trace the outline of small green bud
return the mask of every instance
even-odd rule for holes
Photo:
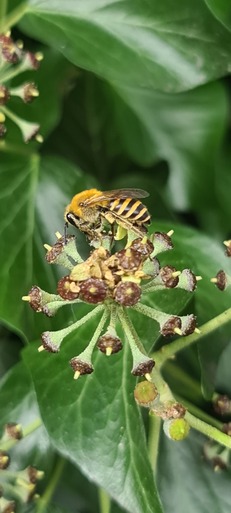
[[[175,419],[169,419],[164,421],[163,428],[165,433],[171,440],[178,441],[184,440],[188,435],[189,433],[190,427],[187,421],[183,418],[177,418]]]

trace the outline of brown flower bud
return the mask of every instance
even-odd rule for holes
[[[141,254],[129,247],[129,248],[121,250],[122,251],[117,252],[115,256],[118,260],[118,265],[125,271],[133,271],[138,269],[142,261],[142,259]]]
[[[25,66],[26,67],[24,68],[37,70],[40,66],[40,64],[43,58],[43,55],[39,52],[35,53],[35,54],[30,52],[26,52],[24,56]]]
[[[22,429],[21,425],[17,423],[10,422],[5,425],[4,439],[5,438],[18,440],[22,439],[23,436]]]
[[[67,236],[65,241],[64,237],[60,237],[56,242],[47,252],[45,256],[47,262],[50,263],[55,263],[55,260],[56,262],[58,256],[62,253],[65,248],[66,244],[67,244],[75,239],[75,237],[73,236]]]
[[[170,250],[173,248],[173,244],[171,238],[167,233],[161,232],[155,232],[153,237],[154,251],[154,256],[164,251]]]
[[[196,319],[195,315],[191,314],[189,314],[189,315],[181,317],[181,327],[182,335],[186,336],[189,335],[195,331],[196,325]]]
[[[133,366],[132,373],[133,375],[138,376],[145,376],[146,374],[150,374],[155,364],[154,360],[152,359],[148,359],[147,357],[147,360],[140,363],[134,367]]]
[[[142,256],[142,259],[144,259],[148,258],[153,251],[154,249],[153,243],[148,239],[146,241],[146,238],[142,239],[140,238],[138,238],[133,240],[130,247]]]
[[[160,273],[159,274],[161,278],[164,285],[168,288],[172,288],[176,287],[179,281],[179,280],[178,276],[174,276],[174,272],[175,274],[177,271],[175,267],[168,265],[166,265],[160,269]]]
[[[121,282],[116,286],[115,291],[115,301],[120,304],[126,306],[131,306],[135,304],[139,301],[141,294],[141,288],[137,283],[130,281],[123,281],[125,282]]]
[[[214,409],[217,414],[222,416],[225,415],[229,415],[231,412],[231,399],[226,394],[220,395],[220,394],[216,396],[213,401],[213,405]]]
[[[44,348],[46,351],[54,353],[60,352],[59,351],[62,340],[57,342],[52,340],[51,332],[47,331],[45,333],[44,331],[41,335],[42,344],[41,349]],[[40,352],[40,347],[39,350]]]
[[[225,290],[225,289],[227,285],[227,278],[226,273],[222,270],[220,270],[217,274],[215,279],[214,281],[218,289],[222,291]]]
[[[21,52],[17,46],[15,44],[12,38],[6,35],[0,35],[0,47],[2,54],[3,58],[8,62],[14,64],[18,62],[20,55],[21,57]]]
[[[39,96],[39,92],[35,84],[31,82],[24,84],[23,89],[23,93],[22,98],[25,103],[31,103],[35,98]]]
[[[134,391],[134,395],[136,402],[140,405],[144,407],[150,407],[157,397],[158,396],[158,392],[155,385],[151,382],[146,380],[145,381],[139,382],[136,386]]]
[[[231,257],[231,240],[227,240],[225,241],[224,242],[225,247],[226,245],[226,249],[225,253],[227,257]]]
[[[77,357],[75,357],[71,359],[69,363],[77,376],[87,374],[91,374],[94,370],[93,365],[88,362],[82,360]]]
[[[57,287],[57,293],[65,300],[74,300],[78,298],[79,296],[80,288],[77,282],[76,282],[72,280],[71,279],[69,275],[67,275],[59,280]]]
[[[105,283],[102,279],[93,278],[89,278],[89,279],[83,281],[79,283],[80,289],[80,297],[83,301],[94,304],[100,303],[104,301],[106,299],[107,295],[107,287]]]
[[[9,466],[10,462],[10,458],[8,453],[6,451],[0,450],[0,470],[4,470],[5,469]]]
[[[183,269],[179,277],[179,281],[178,286],[190,292],[194,291],[197,285],[197,282],[195,274],[189,269]]]
[[[120,339],[112,334],[108,332],[109,333],[106,333],[100,337],[97,343],[97,347],[98,347],[100,351],[108,355],[113,354],[119,352],[122,348],[122,343]]]
[[[0,138],[3,138],[5,135],[7,131],[6,125],[4,123],[0,123]]]
[[[10,93],[8,88],[3,85],[0,85],[0,105],[5,105],[9,99],[10,97]]]
[[[177,316],[170,316],[168,320],[161,326],[161,334],[164,336],[175,335],[176,333],[175,329],[181,329],[181,318]]]

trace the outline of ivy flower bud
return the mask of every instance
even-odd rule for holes
[[[23,62],[23,66],[26,71],[26,69],[37,70],[40,66],[40,64],[43,59],[43,54],[40,52],[33,53],[31,52],[26,52],[24,55]]]
[[[125,271],[134,271],[138,269],[142,261],[142,258],[140,253],[134,250],[130,247],[126,249],[124,249],[116,253],[116,258],[118,261],[118,266],[124,270]]]
[[[147,357],[148,356],[142,355],[142,359],[139,361],[137,361],[133,362],[133,368],[131,372],[133,375],[138,376],[149,376],[155,364],[154,360]]]
[[[225,253],[227,257],[230,257],[231,255],[231,240],[227,240],[223,242],[225,243],[224,244],[226,247],[226,251]]]
[[[45,249],[47,249],[47,252],[45,256],[47,262],[51,264],[56,264],[61,265],[66,268],[70,270],[74,269],[73,268],[73,265],[69,259],[70,247],[73,249],[72,247],[74,242],[74,248],[75,246],[75,237],[73,236],[67,236],[65,241],[61,235],[53,246],[50,246],[47,244],[44,245]]]
[[[0,105],[5,105],[10,98],[10,92],[8,88],[3,85],[0,85]]]
[[[57,293],[65,300],[74,300],[78,298],[79,296],[80,288],[77,282],[76,282],[72,280],[71,279],[69,275],[60,279],[57,286]]]
[[[155,385],[151,382],[146,380],[138,383],[135,388],[134,392],[134,396],[137,403],[141,406],[145,407],[150,408],[158,396],[158,392]]]
[[[179,441],[183,440],[187,437],[189,433],[190,427],[187,421],[183,418],[179,418],[175,419],[165,420],[163,426],[164,431],[168,438],[175,441]]]
[[[186,316],[181,316],[181,329],[182,335],[186,336],[189,335],[195,331],[196,327],[196,319],[195,315],[191,314],[190,314]]]
[[[231,399],[227,396],[229,395],[224,394],[222,395],[218,394],[214,397],[213,402],[213,407],[215,411],[217,414],[222,416],[231,414]]]
[[[17,482],[21,482],[21,480],[23,480],[28,483],[36,484],[39,480],[43,479],[44,475],[44,472],[39,470],[35,467],[31,466],[29,466],[22,470],[17,473]]]
[[[4,470],[8,467],[10,463],[10,459],[9,455],[6,451],[0,450],[0,470]]]
[[[195,274],[189,269],[183,269],[178,279],[178,283],[177,287],[180,288],[181,288],[189,292],[191,292],[195,290],[197,284],[197,280]]]
[[[93,365],[88,361],[81,360],[81,358],[77,357],[72,358],[69,363],[70,363],[71,366],[75,373],[74,375],[74,379],[79,379],[77,378],[81,375],[90,374],[94,371]]]
[[[178,272],[179,274],[181,273],[177,271],[175,267],[168,265],[166,265],[160,269],[159,276],[166,288],[175,288],[177,285],[179,281]]]
[[[21,52],[20,50],[15,44],[13,40],[10,36],[2,34],[1,36],[0,34],[0,49],[4,60],[12,64],[16,64],[19,60],[21,56]]]
[[[153,244],[150,240],[145,237],[143,239],[139,238],[133,240],[131,244],[130,248],[141,255],[143,260],[147,259],[151,254],[154,250],[154,248]]]
[[[224,291],[230,283],[231,281],[228,275],[222,270],[221,270],[217,273],[216,277],[211,279],[211,282],[215,284],[219,290]]]
[[[159,254],[165,251],[171,250],[173,248],[173,244],[169,235],[169,234],[161,232],[155,232],[153,235],[152,239],[154,246],[154,251],[152,252],[152,256],[154,257]]]
[[[115,330],[112,330],[112,327],[109,332],[109,330],[103,335],[98,339],[97,346],[99,350],[109,356],[112,354],[119,352],[122,348],[122,343],[120,339],[116,334]]]
[[[182,334],[181,331],[181,318],[177,316],[171,315],[173,316],[169,316],[169,318],[162,323],[160,323],[160,331],[163,336],[166,336],[178,334]]]
[[[102,279],[93,278],[89,278],[89,279],[83,281],[79,283],[80,289],[80,298],[84,301],[88,303],[95,304],[103,302],[106,299],[107,295],[107,287],[105,283]]]
[[[62,301],[58,295],[48,293],[36,286],[33,286],[29,292],[27,296],[23,296],[21,300],[28,301],[32,309],[37,312],[41,312],[48,316],[48,317],[52,317],[56,312],[62,305]]]
[[[10,422],[6,424],[5,423],[3,436],[1,440],[1,441],[5,441],[13,439],[15,440],[19,440],[22,439],[23,436],[22,427],[21,425],[17,423]]]
[[[0,138],[3,138],[5,135],[7,131],[7,129],[4,123],[0,123]]]
[[[23,101],[25,103],[30,103],[36,98],[39,96],[39,92],[37,88],[34,83],[30,82],[28,82],[10,90],[11,96],[16,96],[20,97]]]
[[[114,293],[114,297],[116,302],[124,306],[132,306],[136,304],[139,300],[141,295],[141,288],[137,283],[130,281],[126,281],[124,282],[120,282],[116,287]]]

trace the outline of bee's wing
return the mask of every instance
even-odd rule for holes
[[[117,189],[109,191],[104,191],[100,196],[96,196],[88,199],[84,202],[84,206],[88,206],[93,205],[99,202],[107,200],[108,201],[119,198],[119,199],[132,198],[141,198],[149,196],[149,193],[141,189],[133,188],[126,188],[122,189]]]

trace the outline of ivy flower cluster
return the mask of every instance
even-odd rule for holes
[[[19,86],[15,87],[11,86],[11,81],[16,77],[22,73],[29,70],[37,70],[43,57],[41,52],[33,53],[23,50],[23,45],[22,41],[14,42],[9,31],[5,34],[0,34],[0,139],[5,136],[7,129],[5,122],[7,118],[16,124],[21,131],[24,142],[28,143],[30,140],[34,139],[38,142],[42,142],[42,137],[39,133],[40,127],[38,123],[29,122],[15,114],[8,106],[12,97],[19,97],[25,103],[30,103],[39,96],[39,92],[34,82],[22,82]]]
[[[76,241],[74,236],[63,237],[57,232],[57,242],[52,246],[45,244],[46,252],[46,261],[50,264],[60,264],[69,271],[57,284],[57,294],[48,293],[36,285],[32,287],[27,296],[23,297],[36,312],[41,312],[48,316],[54,316],[61,306],[82,302],[92,305],[92,310],[78,321],[67,327],[58,331],[47,331],[42,334],[42,344],[38,351],[46,350],[54,354],[58,352],[64,338],[73,331],[87,322],[96,315],[101,316],[92,338],[84,351],[70,360],[70,364],[74,372],[75,380],[81,375],[93,373],[92,355],[95,345],[102,352],[109,356],[121,350],[125,340],[129,343],[133,358],[132,374],[136,376],[144,376],[147,380],[151,379],[150,374],[155,364],[154,360],[148,356],[139,339],[128,312],[133,311],[155,320],[159,325],[160,332],[164,337],[174,335],[188,335],[196,331],[196,319],[193,314],[182,316],[166,313],[145,304],[145,299],[149,294],[164,289],[179,288],[192,292],[196,288],[197,278],[190,269],[178,270],[170,265],[161,266],[157,256],[161,253],[172,249],[173,245],[171,239],[173,232],[166,233],[156,232],[149,237],[138,237],[134,238],[134,234],[128,234],[128,239],[124,248],[114,252],[110,251],[107,238],[103,239],[85,261],[81,258],[76,245]],[[124,333],[124,340],[122,341],[116,330],[119,323]]]
[[[17,504],[27,504],[33,500],[37,499],[39,497],[36,492],[37,482],[44,477],[44,472],[39,470],[33,466],[29,466],[22,470],[17,471],[15,470],[11,470],[11,459],[8,451],[1,448],[5,446],[12,440],[18,441],[22,439],[23,437],[22,427],[16,423],[9,423],[4,426],[4,431],[0,440],[0,511],[3,513],[14,513],[17,509]]]

